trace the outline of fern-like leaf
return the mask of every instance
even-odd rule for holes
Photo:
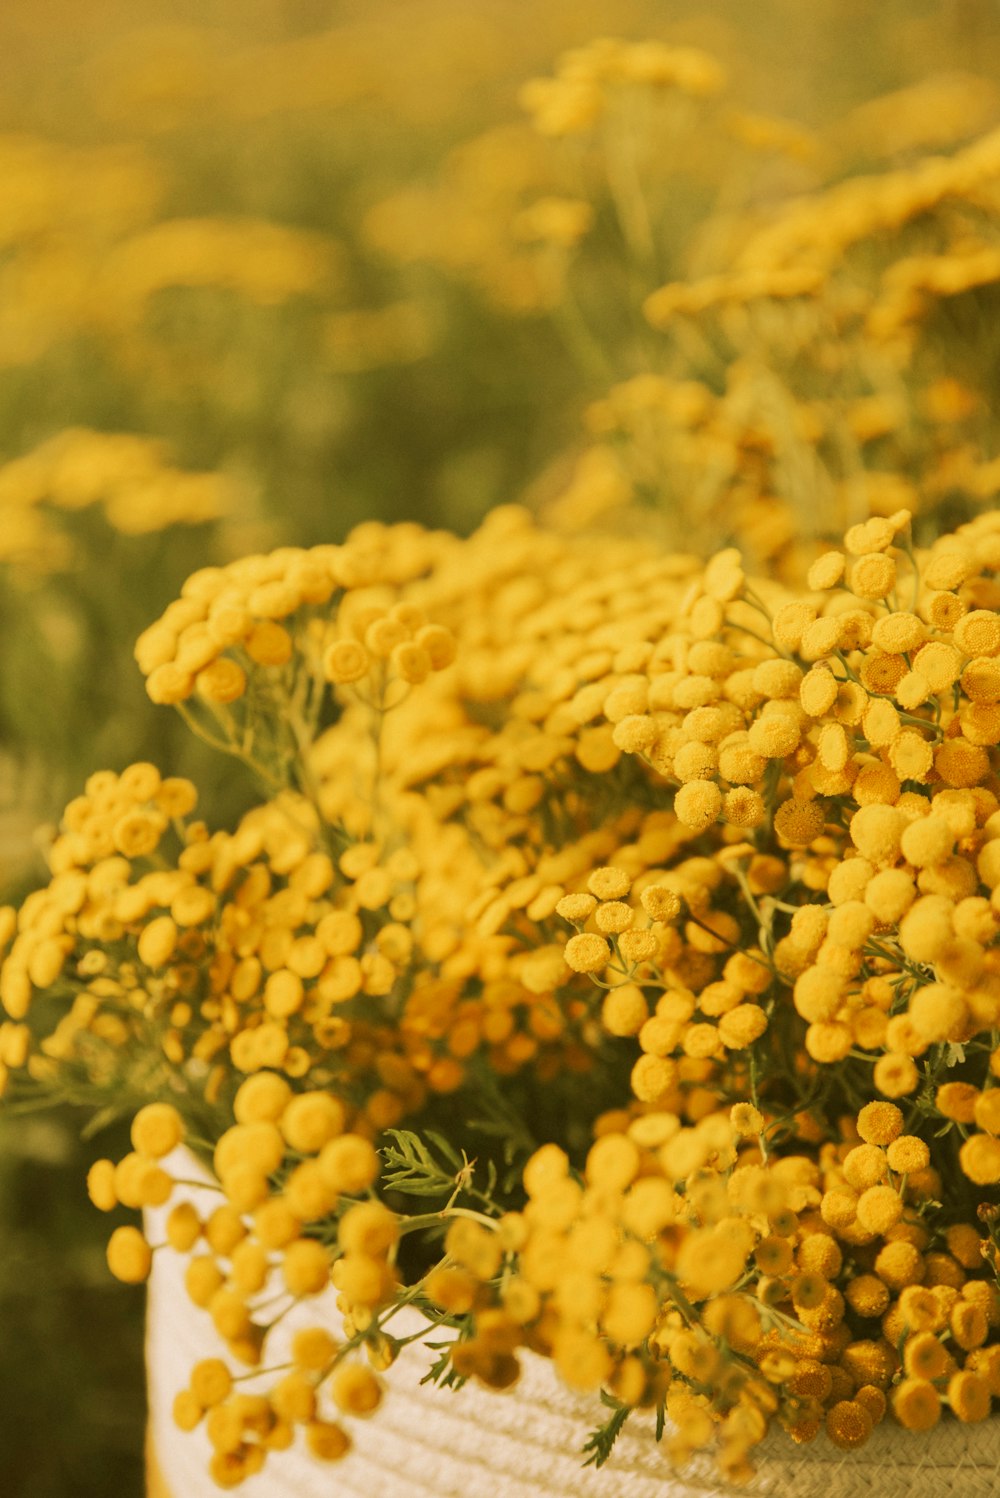
[[[582,1449],[585,1456],[584,1466],[594,1465],[596,1469],[601,1467],[610,1457],[614,1444],[631,1411],[631,1407],[620,1403],[602,1390],[601,1395],[602,1403],[611,1409],[612,1413],[606,1422],[592,1432]]]

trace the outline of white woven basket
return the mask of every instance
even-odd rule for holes
[[[636,1413],[621,1432],[609,1462],[599,1471],[581,1466],[580,1448],[588,1433],[607,1416],[595,1398],[572,1393],[558,1380],[548,1360],[523,1352],[523,1374],[514,1389],[500,1395],[468,1383],[456,1392],[419,1384],[434,1355],[419,1342],[406,1347],[385,1377],[387,1396],[373,1419],[348,1421],[354,1445],[349,1457],[331,1466],[314,1460],[300,1446],[271,1457],[264,1471],[239,1489],[245,1498],[563,1498],[692,1498],[696,1495],[740,1493],[778,1498],[951,1498],[989,1498],[1000,1490],[1000,1418],[971,1427],[948,1421],[924,1435],[905,1432],[887,1421],[860,1452],[844,1454],[822,1437],[802,1449],[777,1430],[757,1450],[759,1473],[751,1489],[731,1489],[719,1481],[712,1458],[702,1458],[676,1476],[654,1438],[650,1416]],[[226,1355],[206,1313],[192,1306],[183,1287],[185,1259],[166,1248],[156,1255],[149,1285],[147,1351],[151,1451],[158,1473],[149,1493],[156,1498],[217,1498],[218,1490],[207,1474],[211,1449],[203,1430],[182,1434],[172,1422],[172,1403],[199,1358]],[[336,1332],[339,1319],[332,1293],[301,1304],[285,1317],[271,1344],[272,1361],[282,1361],[282,1351],[296,1328],[323,1320]],[[185,1186],[182,1193],[207,1213],[218,1201],[218,1194]],[[168,1163],[187,1179],[207,1177],[190,1155]],[[147,1213],[147,1228],[154,1243],[162,1241],[165,1210]],[[421,1323],[399,1319],[393,1331],[410,1331]]]

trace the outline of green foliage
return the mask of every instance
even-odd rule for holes
[[[630,1407],[622,1404],[602,1389],[601,1402],[613,1412],[603,1424],[595,1428],[582,1448],[585,1458],[584,1466],[601,1467],[609,1458],[619,1434],[632,1411]]]
[[[425,1141],[411,1131],[391,1129],[386,1132],[396,1143],[382,1147],[381,1152],[386,1166],[381,1178],[385,1185],[408,1196],[445,1196],[468,1185],[473,1167],[465,1157],[460,1158],[447,1140],[437,1133],[425,1130],[425,1137],[444,1159],[445,1165],[435,1159]]]

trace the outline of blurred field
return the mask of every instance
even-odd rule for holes
[[[17,899],[39,878],[46,828],[92,770],[145,758],[199,781],[206,820],[219,824],[248,802],[251,785],[192,739],[176,716],[147,702],[131,653],[134,640],[196,568],[270,546],[336,540],[361,521],[411,519],[467,532],[493,505],[524,499],[576,526],[607,501],[643,502],[661,526],[721,545],[734,503],[747,506],[746,542],[767,561],[796,539],[795,493],[810,507],[817,467],[791,469],[757,402],[736,440],[732,402],[700,446],[655,449],[668,475],[649,467],[631,382],[650,373],[679,387],[695,374],[722,409],[750,355],[731,314],[707,354],[690,331],[671,345],[641,317],[642,300],[664,283],[719,274],[748,219],[765,226],[774,205],[877,169],[907,171],[926,151],[958,152],[1000,124],[1000,17],[988,0],[833,0],[690,4],[683,0],[229,0],[10,0],[0,18],[0,899]],[[141,1296],[111,1283],[102,1260],[108,1225],[85,1201],[86,1163],[114,1145],[80,1138],[80,1117],[66,1111],[0,1119],[0,1493],[7,1498],[138,1498],[142,1491]],[[782,376],[802,406],[849,408],[856,442],[885,441],[874,470],[946,505],[995,495],[996,420],[983,401],[1000,363],[988,302],[1000,275],[972,270],[913,359],[937,402],[933,442],[906,411],[853,405],[898,390],[883,366],[830,395],[831,374],[804,359],[817,340],[808,329]],[[534,134],[519,90],[567,51],[606,35],[703,50],[729,78],[723,105],[698,83],[679,91],[673,116],[636,114],[637,151],[619,155],[609,129],[602,157],[545,114],[568,100],[536,91]],[[870,234],[858,256],[877,269],[903,255],[996,253],[996,201],[987,196],[919,227],[900,249]],[[709,438],[730,476],[697,514],[692,493],[710,460]],[[815,442],[836,503],[852,477]],[[655,211],[635,205],[636,171]]]

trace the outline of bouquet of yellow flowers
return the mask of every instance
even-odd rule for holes
[[[508,1390],[507,1435],[559,1404],[562,1476],[525,1488],[505,1457],[488,1489],[509,1498],[616,1490],[654,1498],[667,1476],[653,1439],[696,1491],[751,1479],[808,1498],[793,1470],[874,1472],[895,1426],[902,1462],[1000,1471],[1000,1440],[985,1423],[1000,1386],[1000,1031],[1000,596],[1000,518],[976,512],[1000,494],[995,328],[1000,296],[1000,97],[958,46],[889,8],[873,30],[872,84],[895,91],[803,124],[743,104],[796,105],[775,64],[792,12],[754,15],[755,46],[709,15],[669,24],[650,3],[465,8],[451,0],[365,6],[334,24],[268,22],[226,0],[217,25],[93,38],[65,136],[0,133],[5,410],[0,568],[22,576],[3,605],[12,731],[53,800],[56,763],[79,760],[88,684],[132,635],[137,600],[177,596],[135,643],[154,718],[172,706],[202,743],[241,764],[223,789],[203,748],[162,733],[156,767],[139,717],[106,712],[93,773],[47,840],[48,884],[0,911],[0,1085],[11,1111],[61,1099],[130,1125],[132,1149],[89,1170],[89,1197],[112,1218],[107,1262],[123,1282],[150,1285],[150,1424],[172,1498],[195,1498],[204,1483],[313,1498],[326,1481],[369,1498],[477,1497],[475,1486],[431,1462],[436,1414],[458,1387],[480,1435]],[[424,1430],[418,1489],[398,1448],[385,1488],[363,1476],[405,1422]],[[352,524],[379,506],[381,515],[487,517],[469,539],[406,522]],[[320,536],[331,463],[341,475],[338,544],[268,547]],[[827,3],[809,27],[855,48],[856,22]],[[1000,40],[977,3],[977,65]],[[133,584],[107,607],[109,569]],[[205,191],[229,156],[221,205]],[[387,443],[385,411],[407,413]]]
[[[599,1465],[627,1421],[652,1425],[678,1464],[711,1446],[727,1480],[746,1479],[769,1426],[852,1451],[886,1418],[920,1433],[944,1418],[982,1422],[1000,1391],[1000,946],[1000,517],[989,513],[916,549],[907,510],[853,525],[795,590],[748,576],[733,548],[702,562],[634,535],[561,535],[508,507],[467,540],[410,526],[362,525],[341,545],[283,549],[196,572],[136,646],[150,696],[258,772],[263,797],[231,831],[198,820],[196,786],[145,763],[90,776],[49,848],[50,883],[0,915],[3,1083],[13,1099],[38,1090],[132,1113],[132,1151],[94,1165],[87,1185],[97,1208],[145,1208],[162,1230],[116,1227],[107,1249],[113,1274],[140,1283],[164,1257],[185,1256],[185,1291],[219,1344],[176,1391],[174,1418],[183,1432],[206,1426],[215,1482],[232,1487],[302,1443],[316,1460],[345,1455],[353,1421],[381,1403],[381,1374],[408,1343],[433,1341],[425,1369],[436,1382],[508,1389],[538,1353],[573,1390],[592,1392],[599,1426],[579,1443]],[[185,1194],[199,1160],[217,1204]],[[277,1364],[272,1350],[292,1306],[298,1327]],[[334,1293],[339,1324],[306,1313]]]

